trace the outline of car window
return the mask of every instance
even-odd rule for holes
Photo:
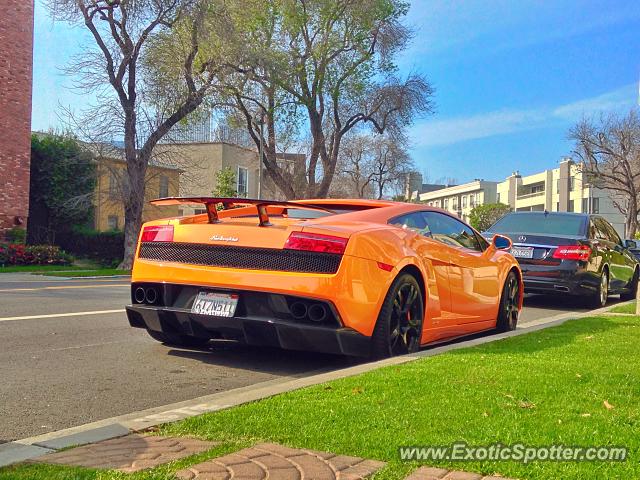
[[[411,230],[423,236],[431,237],[431,231],[422,212],[415,212],[392,219],[389,223],[398,227]]]
[[[603,230],[609,241],[622,246],[622,242],[619,236],[611,224],[605,220],[601,218],[599,218],[601,226]]]
[[[578,236],[584,233],[585,217],[568,214],[529,212],[531,213],[515,213],[507,214],[497,221],[493,226],[488,229],[492,232],[507,233],[536,234],[545,235],[545,234],[568,235]]]
[[[484,251],[474,231],[462,222],[447,215],[436,212],[423,212],[432,235],[434,239],[451,246],[458,248],[464,248],[479,251]]]

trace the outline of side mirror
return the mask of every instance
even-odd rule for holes
[[[498,250],[503,250],[507,251],[511,249],[512,245],[511,239],[505,236],[501,235],[494,235],[491,242],[494,247]]]
[[[630,250],[637,249],[637,242],[633,240],[625,240],[625,248],[630,249]]]

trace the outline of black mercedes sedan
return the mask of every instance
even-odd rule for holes
[[[502,217],[483,234],[488,238],[496,234],[508,236],[513,242],[511,253],[518,260],[522,271],[526,293],[561,293],[583,296],[591,306],[605,306],[609,294],[620,294],[623,301],[635,298],[640,271],[638,261],[629,249],[638,248],[633,240],[623,242],[611,224],[598,215],[554,212],[513,212]]]

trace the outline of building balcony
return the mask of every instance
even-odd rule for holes
[[[540,191],[524,193],[520,193],[516,196],[518,200],[522,199],[526,199],[533,198],[546,195],[544,190]]]

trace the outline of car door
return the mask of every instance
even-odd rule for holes
[[[595,219],[600,223],[599,229],[602,230],[608,241],[609,255],[610,279],[610,290],[614,291],[618,291],[626,287],[631,280],[634,272],[634,265],[626,257],[622,241],[612,225],[600,216]]]
[[[429,294],[430,301],[436,300],[435,311],[432,310],[431,319],[434,327],[446,326],[452,316],[451,307],[451,299],[448,266],[449,266],[449,256],[448,251],[434,241],[423,213],[419,211],[399,216],[388,223],[416,233],[419,237],[412,245],[417,254],[425,260],[431,266],[435,278],[436,288],[435,292],[430,289]],[[425,307],[430,309],[430,304]]]
[[[499,297],[500,289],[497,264],[489,257],[483,254],[487,244],[472,229],[462,222],[448,215],[433,211],[424,213],[433,239],[445,245],[449,254],[449,263],[448,270],[451,295],[452,309],[458,324],[465,324],[496,319],[498,305],[495,299]]]

